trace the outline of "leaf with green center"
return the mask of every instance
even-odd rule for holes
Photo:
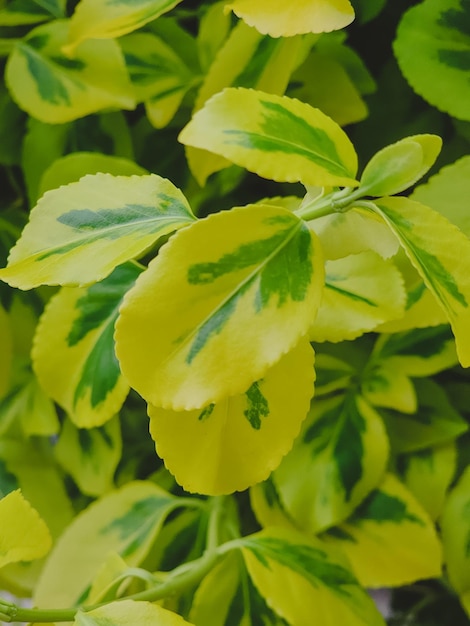
[[[67,39],[69,24],[67,20],[56,20],[48,24],[39,26],[29,33],[26,38],[17,43],[7,62],[5,80],[13,98],[20,107],[34,117],[44,122],[56,124],[70,121],[107,108],[114,107],[132,110],[135,106],[131,85],[126,70],[123,56],[116,41],[100,41],[86,42],[72,59],[62,53],[62,47]]]
[[[142,626],[191,626],[190,623],[183,619],[181,616],[153,603],[144,601],[122,600],[123,601],[109,603],[104,606],[88,611],[79,610],[75,617],[74,626],[135,626],[135,624]]]
[[[66,410],[75,425],[81,428],[89,428],[102,425],[119,411],[130,389],[121,374],[114,350],[114,326],[122,298],[131,287],[142,270],[135,264],[130,262],[117,267],[105,280],[86,288],[64,288],[50,300],[38,326],[32,355],[35,372],[42,386],[49,395]]]
[[[265,374],[262,380],[254,383],[242,394],[227,398],[204,409],[181,413],[149,406],[150,432],[155,441],[158,454],[186,491],[215,495],[244,490],[250,486],[265,479],[289,450],[308,411],[313,389],[314,374],[313,365],[313,351],[305,338]]]
[[[327,544],[333,544],[345,553],[357,578],[363,586],[372,588],[401,586],[426,578],[440,577],[442,567],[442,549],[434,525],[425,512],[412,495],[393,475],[387,474],[380,486],[367,497],[345,523],[327,532],[323,537]]]
[[[274,37],[285,37],[312,32],[319,33],[342,29],[354,20],[354,11],[349,0],[294,0],[287,4],[281,0],[234,0],[227,5],[227,10],[232,10],[237,16],[241,18],[264,34],[268,34]]]
[[[437,299],[449,319],[456,341],[457,353],[461,364],[465,367],[470,366],[470,274],[468,270],[468,261],[470,257],[470,240],[456,227],[438,213],[419,203],[403,197],[377,199],[374,209],[386,222],[398,238],[410,260],[421,275],[426,285]]]
[[[440,151],[442,144],[442,139],[435,135],[426,134],[407,137],[382,149],[374,155],[365,168],[360,181],[360,187],[366,195],[378,196],[393,195],[407,189],[424,176],[434,163]]]
[[[346,562],[339,556],[338,552],[316,538],[302,534],[292,529],[271,528],[238,540],[249,574],[258,590],[270,606],[290,624],[334,624],[346,624],[350,626],[384,626],[384,621],[367,592],[361,588]]]
[[[315,396],[328,394],[334,391],[344,390],[351,385],[356,369],[344,360],[324,353],[317,353],[315,360],[316,381],[315,382]]]
[[[361,379],[361,390],[365,398],[373,405],[377,407],[384,407],[407,413],[414,413],[417,409],[417,401],[415,387],[408,375],[391,364],[386,360],[382,361],[378,360],[370,363]]]
[[[281,527],[289,529],[298,528],[284,507],[272,478],[268,476],[268,479],[251,487],[250,490],[250,505],[257,520],[261,527]]]
[[[211,151],[261,176],[280,182],[301,182],[306,185],[321,186],[356,186],[357,156],[351,143],[340,127],[320,111],[296,99],[272,95],[249,89],[239,88],[227,88],[207,101],[203,108],[196,113],[190,122],[181,132],[179,140],[186,145]]]
[[[353,339],[375,328],[383,322],[400,317],[404,313],[405,293],[400,273],[391,261],[385,260],[375,253],[371,251],[326,262],[325,286],[320,307],[309,333],[310,340],[320,342],[326,341],[335,342]]]
[[[85,603],[91,588],[91,584],[98,571],[110,553],[116,553],[122,556],[130,567],[139,565],[148,553],[162,525],[169,514],[179,506],[178,499],[150,482],[136,481],[128,483],[120,489],[109,493],[97,500],[77,516],[60,537],[49,557],[35,591],[34,602],[36,606],[53,606],[63,608]],[[71,571],[70,563],[75,564]]]
[[[74,52],[78,45],[87,40],[116,38],[140,28],[175,7],[182,0],[80,0],[70,21],[70,31],[67,43],[63,48],[67,53]]]
[[[317,532],[342,521],[352,513],[358,505],[380,481],[387,465],[388,441],[381,418],[361,396],[340,395],[326,399],[318,399],[313,402],[311,411],[293,448],[273,474],[274,483],[285,508],[296,524],[310,532]]]
[[[0,270],[0,278],[11,285],[27,290],[42,284],[85,285],[103,279],[118,265],[143,253],[147,248],[161,237],[192,222],[194,217],[184,196],[171,182],[153,174],[146,176],[112,176],[108,174],[97,174],[83,177],[80,181],[47,193],[33,210],[28,223],[15,247],[11,250],[7,268]]]
[[[244,392],[305,335],[318,307],[323,285],[323,266],[317,241],[304,222],[285,209],[271,206],[250,205],[212,215],[177,233],[163,248],[125,297],[116,326],[116,351],[123,373],[131,385],[152,405],[178,411],[203,408],[226,397]]]
[[[394,45],[394,51],[403,74],[414,90],[431,104],[459,119],[470,120],[470,112],[467,103],[470,96],[470,85],[468,81],[468,71],[470,67],[470,21],[468,17],[470,6],[469,0],[426,0],[406,11],[401,20]]]
[[[20,490],[14,490],[0,500],[0,567],[19,561],[30,561],[42,557],[50,550],[52,542],[48,528],[37,512],[23,496]]]
[[[0,26],[17,26],[27,24],[33,24],[53,19],[59,19],[65,17],[66,9],[66,0],[10,0],[7,5],[0,9]]]

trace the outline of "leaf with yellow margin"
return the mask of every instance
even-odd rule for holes
[[[304,339],[269,370],[262,379],[252,384],[245,393],[224,399],[203,409],[181,413],[149,406],[150,432],[156,444],[156,450],[178,482],[186,491],[214,495],[225,494],[243,490],[267,477],[289,450],[308,411],[313,390],[314,373],[313,366],[313,353],[308,340]]]
[[[319,33],[342,29],[354,20],[354,12],[353,8],[348,0],[293,0],[287,3],[283,0],[234,0],[227,5],[227,10],[231,10],[239,17],[243,19],[251,26],[255,27],[264,34],[268,34],[274,37],[286,37],[310,32]]]
[[[53,19],[59,19],[65,17],[66,11],[66,0],[49,0],[45,2],[37,2],[37,0],[22,0],[18,1],[11,1],[6,4],[3,1],[0,11],[0,26],[17,26],[27,24],[32,24]]]
[[[168,610],[153,603],[144,601],[124,600],[116,602],[110,603],[98,608],[88,611],[79,610],[75,617],[74,626],[134,626],[138,624],[141,626],[190,626],[190,623],[185,620],[179,615]]]
[[[23,496],[19,489],[11,492],[0,500],[0,567],[19,561],[29,561],[42,557],[51,549],[52,541],[48,528],[37,512]]]
[[[177,233],[161,250],[124,299],[116,325],[116,351],[123,374],[131,385],[152,405],[177,411],[204,408],[227,397],[244,392],[305,335],[318,307],[323,285],[323,265],[316,239],[301,220],[282,207],[250,205],[212,215]]]

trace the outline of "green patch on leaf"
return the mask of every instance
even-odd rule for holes
[[[248,402],[248,409],[243,412],[245,416],[255,430],[260,430],[262,423],[262,418],[269,416],[270,412],[268,401],[262,393],[259,386],[260,381],[257,381],[247,390],[246,395]]]
[[[407,507],[405,502],[394,496],[388,494],[383,491],[377,490],[370,494],[358,508],[352,518],[353,520],[374,521],[380,523],[390,522],[399,524],[400,522],[409,521],[424,526],[423,521],[418,517],[408,512]]]
[[[53,70],[43,59],[38,56],[35,50],[26,43],[20,43],[19,47],[26,59],[29,71],[34,80],[41,98],[47,102],[55,105],[70,106],[71,103],[69,93],[61,81],[57,77]]]

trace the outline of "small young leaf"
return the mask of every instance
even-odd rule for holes
[[[342,29],[354,20],[354,10],[348,0],[293,0],[287,4],[281,0],[234,0],[226,6],[228,10],[232,10],[237,16],[245,20],[249,25],[254,27],[264,34],[268,34],[273,37],[285,37],[312,32],[319,33]]]
[[[0,568],[9,563],[20,561],[30,561],[42,557],[50,550],[52,543],[48,528],[37,512],[23,496],[19,489],[11,492],[0,500]]]
[[[266,478],[289,450],[308,411],[310,400],[313,393],[313,351],[305,338],[265,374],[262,380],[252,384],[244,394],[228,398],[206,408],[184,413],[149,407],[151,435],[155,441],[157,452],[167,467],[186,491],[215,495],[240,491]]]
[[[0,279],[22,289],[30,289],[42,284],[85,285],[103,279],[118,265],[139,255],[160,237],[192,222],[194,217],[184,196],[171,182],[156,175],[125,177],[106,174],[87,175],[77,182],[45,194],[31,213],[30,220],[15,247],[11,250],[7,268],[0,270]]]
[[[151,602],[128,600],[124,600],[111,603],[99,608],[88,611],[79,610],[75,617],[74,626],[134,626],[138,624],[142,626],[190,626],[190,623],[185,620],[180,616]]]
[[[203,408],[226,397],[244,392],[305,335],[318,307],[323,285],[323,264],[315,236],[308,230],[304,222],[282,207],[250,205],[212,215],[177,233],[162,249],[125,297],[116,326],[116,351],[123,373],[132,386],[152,405],[178,411]]]
[[[405,190],[414,184],[428,171],[435,161],[441,149],[442,141],[439,136],[426,134],[410,136],[384,148],[374,155],[365,168],[360,181],[360,188],[364,191],[364,195],[380,196],[393,195]]]
[[[434,526],[425,512],[403,485],[392,474],[387,474],[379,488],[373,491],[344,524],[326,533],[322,538],[328,543],[337,546],[346,554],[354,572],[362,585],[373,588],[405,585],[424,578],[432,578],[441,576],[442,549]]]
[[[281,182],[301,182],[306,185],[323,186],[356,186],[357,156],[351,143],[344,132],[335,122],[318,110],[293,98],[277,96],[242,88],[228,88],[211,98],[182,131],[179,138],[182,143],[214,152],[261,176]]]

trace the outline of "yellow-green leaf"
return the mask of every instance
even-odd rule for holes
[[[72,476],[82,493],[92,496],[99,496],[112,488],[114,474],[121,457],[122,444],[119,419],[116,417],[100,427],[88,429],[78,429],[68,418],[64,421],[59,438],[54,449],[56,457],[63,469]]]
[[[43,21],[65,17],[66,0],[48,0],[44,1],[28,0],[10,0],[7,4],[0,9],[0,26],[15,26],[38,23]]]
[[[317,352],[315,359],[315,369],[316,373],[315,390],[316,396],[328,394],[335,391],[347,389],[351,384],[353,377],[356,373],[356,369],[343,360],[328,354]]]
[[[65,56],[60,50],[67,39],[69,22],[65,20],[56,20],[48,24],[39,26],[29,33],[27,37],[18,42],[8,60],[6,68],[5,80],[13,98],[20,107],[34,117],[44,122],[56,124],[67,122],[110,107],[125,109],[135,109],[132,87],[127,74],[123,56],[117,43],[113,40],[86,42],[73,58]]]
[[[339,527],[331,529],[324,537],[327,542],[337,546],[345,553],[360,583],[365,586],[374,588],[381,587],[400,586],[426,578],[433,578],[441,576],[442,550],[434,525],[425,512],[412,495],[393,475],[387,474],[379,488],[373,491],[346,522]]]
[[[0,568],[12,562],[33,560],[43,556],[49,551],[52,544],[50,533],[45,523],[36,511],[23,496],[20,490],[15,490],[10,493],[0,500]]]
[[[304,339],[268,371],[262,379],[252,384],[244,394],[233,396],[199,410],[184,412],[176,412],[149,406],[150,432],[156,444],[156,450],[178,482],[187,491],[215,495],[241,491],[266,478],[289,450],[308,411],[314,383],[313,352],[308,341]]]
[[[186,145],[211,151],[261,176],[281,182],[301,182],[307,185],[326,186],[356,186],[357,156],[351,143],[344,132],[335,122],[320,111],[296,99],[267,94],[256,90],[241,88],[228,88],[213,96],[195,115],[179,136],[179,140]]]
[[[417,401],[415,388],[413,383],[406,373],[398,369],[386,360],[381,361],[376,362],[372,362],[367,369],[361,382],[361,390],[365,398],[373,405],[379,407],[384,407],[407,413],[414,413],[417,408]]]
[[[256,27],[260,32],[276,37],[283,37],[310,32],[319,33],[342,29],[354,20],[354,12],[353,8],[348,0],[293,0],[287,3],[282,0],[234,0],[226,7],[250,25]]]
[[[325,286],[320,307],[309,334],[311,341],[328,341],[335,342],[353,339],[375,328],[381,323],[401,316],[404,310],[405,296],[401,275],[392,262],[383,259],[375,253],[371,251],[326,262]]]
[[[108,174],[87,175],[77,182],[47,193],[31,212],[30,220],[15,247],[11,250],[7,268],[0,270],[0,278],[13,286],[28,289],[44,284],[85,285],[106,277],[118,265],[141,254],[160,237],[186,225],[195,219],[183,194],[169,181],[153,174],[146,176],[112,176]]]
[[[3,396],[10,386],[10,379],[12,363],[12,354],[13,346],[12,335],[8,315],[0,304],[0,306],[0,376],[0,398]]]
[[[338,552],[316,538],[301,533],[292,529],[271,528],[241,539],[240,544],[248,571],[255,585],[268,604],[290,624],[342,624],[350,626],[384,626],[384,621],[367,592],[360,587],[354,575],[345,561]]]
[[[74,52],[79,43],[89,39],[101,39],[116,38],[140,28],[151,21],[175,7],[182,0],[118,0],[80,0],[71,19],[70,31],[67,44],[62,47],[67,53]]]
[[[139,564],[146,556],[167,515],[178,506],[178,499],[163,490],[151,482],[135,481],[100,498],[77,516],[60,537],[47,561],[34,595],[34,603],[38,606],[64,608],[85,602],[90,590],[90,586],[98,570],[111,552],[120,554],[131,567]]]
[[[123,600],[118,602],[114,602],[90,611],[85,611],[79,610],[75,617],[74,626],[135,626],[137,623],[140,626],[182,626],[191,624],[179,615],[157,605],[146,601]]]
[[[281,527],[290,529],[296,528],[296,524],[285,509],[278,493],[273,479],[270,476],[268,479],[250,488],[250,503],[254,514],[261,527]]]
[[[316,532],[338,523],[350,515],[358,505],[380,482],[387,464],[388,442],[384,426],[380,417],[372,407],[360,396],[341,395],[326,399],[318,399],[313,402],[311,411],[293,448],[273,474],[274,482],[284,507],[295,523],[306,530]]]
[[[179,410],[203,408],[226,397],[244,392],[305,335],[318,307],[323,281],[323,266],[317,241],[303,221],[284,208],[270,206],[252,205],[215,214],[177,233],[163,248],[125,297],[116,326],[116,351],[124,375],[132,386],[152,405]]]
[[[404,197],[382,198],[376,202],[375,211],[381,215],[398,237],[410,260],[421,275],[426,285],[437,299],[449,319],[456,341],[457,352],[461,364],[465,367],[470,366],[470,274],[468,270],[468,261],[470,257],[470,240],[456,227],[438,213],[419,203]]]
[[[119,266],[102,281],[87,288],[63,288],[49,302],[38,324],[32,356],[34,369],[42,386],[51,397],[66,410],[75,425],[81,428],[89,428],[102,425],[120,410],[129,390],[128,384],[121,375],[114,348],[114,325],[123,296],[133,285],[141,270],[136,264],[130,262]]]

